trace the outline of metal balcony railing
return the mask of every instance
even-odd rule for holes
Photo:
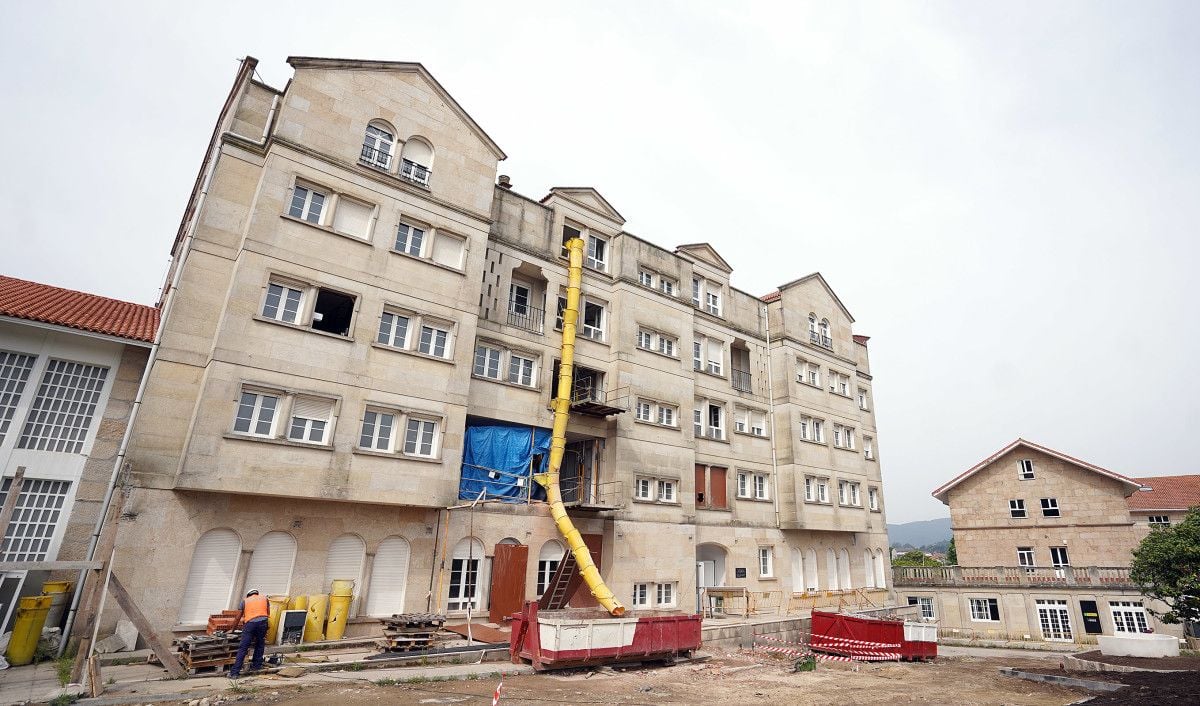
[[[533,306],[510,301],[508,311],[508,324],[538,334],[542,334],[544,330],[545,310]]]
[[[389,152],[376,148],[368,144],[363,144],[360,154],[360,161],[366,164],[384,169],[389,167],[392,156]]]
[[[832,349],[832,341],[830,337],[821,334],[815,331],[810,331],[810,341],[815,344],[827,348]]]
[[[427,186],[431,175],[431,170],[426,166],[418,164],[407,159],[403,159],[400,171],[400,176],[416,183]]]
[[[989,587],[1022,586],[1080,586],[1103,587],[1134,587],[1129,575],[1129,567],[1074,567],[1070,566],[1046,567],[1003,566],[997,567],[950,567],[893,567],[893,579],[896,586],[966,586]]]
[[[741,370],[734,368],[731,373],[731,383],[734,389],[743,392],[752,392],[752,380],[751,373],[745,370]]]

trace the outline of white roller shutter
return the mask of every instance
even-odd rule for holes
[[[296,397],[293,403],[292,412],[292,417],[324,421],[329,421],[335,401],[329,399],[309,397]]]
[[[202,535],[195,546],[181,605],[179,623],[187,625],[206,622],[208,616],[228,608],[241,547],[240,537],[230,529],[215,529]]]
[[[404,609],[404,601],[410,550],[409,543],[403,537],[389,537],[380,544],[373,562],[365,612],[369,616],[389,616],[395,613],[402,613]]]
[[[458,269],[461,265],[464,246],[463,241],[456,237],[442,233],[438,233],[435,239],[431,257],[434,262]]]
[[[321,588],[321,592],[330,592],[333,580],[353,580],[355,584],[355,594],[360,594],[362,589],[361,580],[362,569],[365,553],[365,544],[361,538],[353,534],[344,534],[337,538],[331,543],[328,553],[325,571],[324,584]]]
[[[259,591],[261,595],[288,595],[290,588],[290,582],[296,550],[295,540],[290,534],[283,532],[269,532],[258,541],[251,557],[244,588],[247,591],[254,589]]]
[[[337,231],[361,238],[367,238],[371,219],[374,209],[370,206],[348,199],[339,197],[336,207],[333,226]]]

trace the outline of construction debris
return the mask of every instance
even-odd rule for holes
[[[445,621],[445,615],[428,613],[410,613],[408,614],[396,614],[382,620],[384,627],[384,638],[381,646],[385,649],[391,651],[409,652],[431,649],[435,634],[442,628]]]
[[[192,635],[173,641],[179,649],[178,655],[184,668],[192,673],[199,669],[214,667],[219,670],[234,663],[241,635],[240,630],[233,632],[217,632],[211,635]]]

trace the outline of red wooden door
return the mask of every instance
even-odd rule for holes
[[[514,613],[521,611],[525,596],[526,572],[528,557],[528,546],[516,544],[496,544],[494,552],[491,579],[489,621],[500,624]]]
[[[579,586],[572,595],[568,605],[575,608],[586,607],[594,607],[599,605],[580,576],[578,580]],[[601,570],[602,562],[603,534],[581,534],[582,538],[589,551],[597,570]]]
[[[709,473],[710,493],[710,500],[709,505],[714,508],[719,508],[724,509],[728,507],[727,498],[727,469],[718,467],[710,467]]]

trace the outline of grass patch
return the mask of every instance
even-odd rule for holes
[[[427,677],[421,676],[415,676],[407,678],[401,680],[401,683],[408,684],[421,684],[433,681]]]
[[[74,665],[74,659],[65,655],[56,659],[56,670],[57,678],[61,686],[66,686],[69,682],[72,669]]]
[[[388,677],[375,680],[373,683],[378,686],[386,687],[395,685],[399,683],[396,679]]]
[[[69,694],[63,693],[48,702],[50,706],[68,706],[77,702],[80,698],[78,694]]]
[[[227,690],[228,692],[236,694],[252,694],[257,692],[258,688],[244,686],[235,682]]]
[[[365,663],[359,662],[351,662],[353,663],[346,664],[344,668],[346,671],[355,672],[363,671],[366,667]]]

